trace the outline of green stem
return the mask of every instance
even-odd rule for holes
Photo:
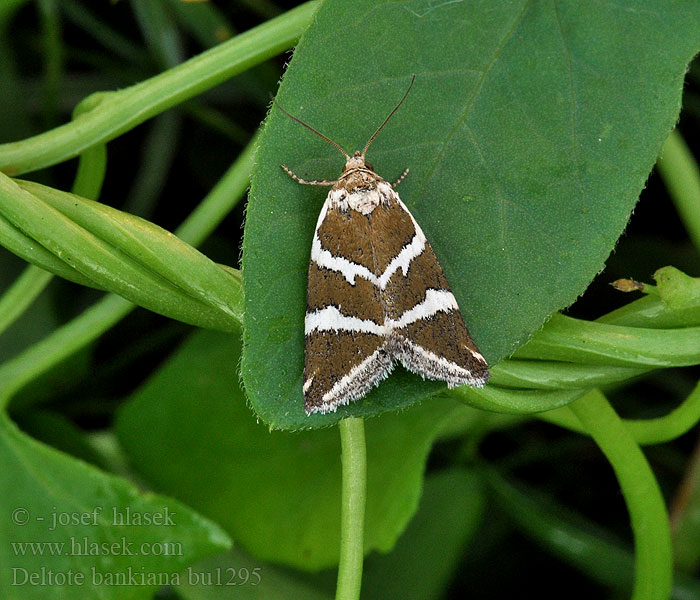
[[[610,365],[604,364],[596,365],[573,363],[558,361],[508,359],[492,367],[490,384],[501,387],[516,388],[528,388],[548,390],[574,389],[598,387],[608,384],[633,378],[648,372],[650,369]]]
[[[667,188],[669,193],[695,247],[700,251],[700,170],[691,152],[679,132],[675,129],[669,135],[663,147],[657,163],[657,168]]]
[[[62,162],[81,153],[87,148],[113,139],[148,119],[209,89],[292,47],[309,24],[319,2],[314,0],[291,10],[154,77],[119,91],[93,94],[81,102],[79,118],[51,130],[21,141],[0,145],[0,170],[13,175],[35,170]]]
[[[336,594],[336,600],[356,600],[360,597],[364,552],[364,529],[366,490],[366,454],[364,424],[363,418],[353,417],[342,420],[339,424],[342,452],[342,496],[340,558]]]
[[[700,421],[700,384],[698,384],[685,400],[671,412],[661,417],[647,419],[627,420],[623,421],[637,444],[644,445],[660,444],[676,439],[690,430]],[[535,415],[540,419],[579,433],[587,433],[585,429],[580,422],[567,406]]]
[[[671,329],[653,329],[637,327],[626,327],[576,319],[556,313],[543,329],[526,344],[518,349],[514,356],[520,359],[547,359],[579,363],[643,368],[695,365],[700,359],[700,326]]]
[[[79,162],[71,192],[88,199],[97,201],[100,195],[106,172],[107,156],[105,145],[95,145],[81,154]]]
[[[670,307],[658,296],[646,296],[633,301],[598,318],[595,322],[604,324],[658,329],[688,327],[700,325],[700,311],[695,307],[678,308]]]
[[[0,410],[5,407],[13,395],[29,382],[67,358],[97,338],[133,310],[136,307],[124,298],[111,294],[99,301],[71,321],[61,327],[16,357],[0,365]]]
[[[635,579],[633,600],[665,600],[669,597],[672,585],[672,562],[670,528],[667,511],[657,482],[643,454],[627,429],[601,392],[595,390],[573,403],[570,407],[601,449],[614,469],[629,511],[635,542]]]
[[[15,283],[0,296],[0,334],[20,316],[33,302],[51,281],[53,275],[45,270],[34,265],[29,265]],[[77,172],[72,191],[87,198],[95,199],[99,196],[104,178],[106,163],[106,149],[102,144],[88,150],[81,155]]]
[[[443,392],[444,395],[451,396],[474,407],[495,412],[511,414],[529,414],[548,411],[565,406],[588,391],[584,389],[566,389],[542,390],[501,388],[490,385],[483,388],[476,388],[465,386],[460,386]]]
[[[0,410],[4,407],[13,395],[27,383],[37,376],[55,366],[72,354],[96,339],[134,309],[135,305],[116,295],[108,295],[83,313],[16,357],[0,365]],[[255,137],[217,184],[188,218],[176,231],[176,235],[192,245],[199,245],[243,196],[247,188],[256,142]]]

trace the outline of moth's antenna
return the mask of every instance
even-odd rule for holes
[[[296,117],[291,114],[283,108],[281,106],[276,100],[275,98],[271,96],[273,103],[286,115],[290,118],[308,129],[335,147],[343,154],[346,159],[350,158],[348,154],[335,142],[308,124]]]
[[[414,74],[408,87],[403,97],[395,107],[390,113],[379,127],[370,138],[366,145],[362,151],[361,156],[364,159],[366,152],[371,144],[375,138],[381,131],[402,104],[408,95],[412,87],[415,80],[415,74]]]

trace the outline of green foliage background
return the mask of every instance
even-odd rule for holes
[[[345,415],[369,415],[364,598],[502,597],[513,593],[590,598],[615,593],[636,598],[700,598],[699,484],[690,429],[700,420],[700,282],[692,278],[700,269],[700,179],[694,159],[699,110],[697,68],[687,66],[700,47],[700,9],[695,1],[555,2],[537,0],[505,2],[369,1],[184,3],[177,0],[142,0],[100,5],[74,0],[13,0],[0,5],[0,245],[0,370],[0,596],[4,598],[152,598],[165,580],[121,586],[95,585],[94,575],[134,572],[172,577],[159,598],[332,598],[340,540],[340,446],[336,422]],[[333,415],[305,417],[301,389],[305,281],[311,235],[325,191],[296,185],[278,167],[283,162],[303,176],[334,178],[342,164],[335,150],[274,110],[266,117],[269,99],[295,46],[277,96],[282,105],[350,150],[361,147],[416,74],[412,94],[369,151],[376,170],[389,179],[411,167],[399,192],[425,230],[452,284],[473,335],[493,366],[492,384],[483,390],[451,390],[399,371],[362,401]],[[175,555],[34,553],[16,544],[71,541],[181,544]],[[87,585],[13,585],[13,577],[43,569],[86,573]],[[173,528],[113,524],[110,514],[126,511],[177,514]],[[629,301],[606,284],[621,275],[648,282],[641,299]],[[102,507],[97,523],[71,522],[49,530],[53,514],[81,515]],[[642,192],[642,199],[614,255],[609,257]],[[250,182],[244,234],[241,201]],[[685,93],[680,130],[670,135]],[[218,575],[232,585],[204,585]]]

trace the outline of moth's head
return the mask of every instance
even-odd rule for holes
[[[344,169],[344,172],[355,169],[369,169],[374,171],[373,166],[369,162],[365,160],[363,153],[360,151],[355,151],[352,157],[347,157],[346,162]]]

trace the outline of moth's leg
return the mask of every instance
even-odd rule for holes
[[[400,183],[401,183],[406,176],[409,172],[409,168],[406,168],[402,175],[397,179],[397,181],[392,184],[392,188],[393,186],[394,188]]]
[[[289,175],[292,179],[301,184],[307,185],[326,186],[332,186],[336,184],[338,180],[306,180],[299,177],[294,173],[290,169],[284,165],[280,165]]]

